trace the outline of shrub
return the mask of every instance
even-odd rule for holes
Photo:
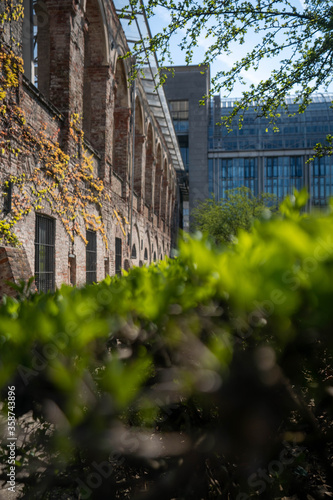
[[[132,269],[122,277],[109,278],[98,284],[79,289],[64,286],[55,293],[35,295],[25,300],[5,299],[0,309],[0,339],[1,347],[0,380],[4,405],[2,412],[5,418],[10,405],[6,399],[8,387],[15,386],[17,427],[16,476],[18,498],[78,498],[199,499],[230,498],[240,500],[260,495],[269,499],[297,495],[302,498],[308,494],[316,498],[331,493],[332,475],[332,384],[333,214],[300,216],[295,208],[301,199],[300,194],[296,201],[288,200],[282,208],[284,216],[256,222],[251,233],[240,231],[237,243],[228,247],[216,247],[202,237],[185,237],[180,243],[178,257],[152,266]],[[5,438],[2,442],[2,480],[6,482],[9,463]]]

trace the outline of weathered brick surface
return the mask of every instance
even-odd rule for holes
[[[104,180],[105,187],[111,200],[102,207],[108,243],[106,248],[101,234],[97,232],[97,280],[103,279],[106,273],[115,274],[115,237],[122,239],[122,261],[131,260],[131,250],[129,246],[129,227],[123,219],[126,235],[122,231],[114,210],[130,221],[132,155],[134,154],[134,184],[132,244],[136,249],[136,257],[131,263],[135,265],[152,262],[155,250],[158,259],[170,252],[170,224],[173,207],[176,177],[173,172],[170,155],[164,138],[149,106],[140,79],[136,83],[136,132],[135,147],[133,152],[131,120],[132,116],[131,93],[126,76],[130,69],[128,60],[122,61],[119,57],[128,50],[113,3],[109,0],[89,0],[77,3],[70,0],[44,0],[38,7],[38,89],[23,79],[18,93],[18,103],[25,113],[28,124],[37,132],[44,131],[45,136],[61,146],[70,156],[71,165],[75,165],[80,154],[79,147],[70,133],[70,118],[74,113],[81,116],[86,146],[93,159],[94,174]],[[55,262],[56,284],[73,283],[80,285],[86,282],[86,247],[80,236],[72,243],[60,220],[54,214],[48,202],[44,201],[37,212],[56,218],[55,246]],[[11,270],[8,253],[1,258],[1,283],[7,278],[17,279],[34,273],[35,261],[35,234],[36,214],[32,211],[16,224],[15,231],[22,244],[21,255],[25,254],[27,274],[21,266]],[[35,153],[31,150],[22,158],[7,154],[1,155],[0,170],[0,183],[10,176],[26,172],[28,176],[37,166]],[[22,41],[22,21],[12,23],[11,29],[18,41]],[[97,208],[91,205],[89,212],[98,216]],[[1,36],[11,42],[6,28]],[[83,219],[80,223],[83,234],[85,230]],[[0,200],[0,211],[4,201]],[[145,261],[145,248],[148,257]]]
[[[23,248],[0,247],[0,297],[5,294],[11,296],[16,296],[16,291],[7,284],[8,281],[19,285],[21,279],[22,280],[27,281],[33,274],[30,267],[24,247]]]

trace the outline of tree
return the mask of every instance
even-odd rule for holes
[[[226,191],[226,198],[220,201],[216,201],[215,198],[206,200],[200,203],[197,208],[193,210],[194,228],[208,234],[215,239],[216,243],[226,243],[232,241],[239,229],[250,230],[254,220],[264,215],[265,211],[271,210],[275,210],[277,201],[274,195],[266,193],[255,196],[249,188],[243,187]]]
[[[231,54],[233,44],[244,45],[244,56],[233,64],[230,70],[219,71],[212,81],[211,95],[222,90],[225,96],[231,93],[236,79],[242,80],[242,73],[250,68],[258,69],[259,64],[272,57],[281,57],[279,66],[273,70],[268,79],[262,81],[257,85],[252,84],[233,109],[226,122],[230,123],[238,113],[240,117],[247,108],[256,103],[258,115],[274,118],[280,105],[287,108],[285,97],[297,85],[301,87],[294,100],[299,106],[299,111],[303,112],[311,99],[311,94],[321,86],[327,87],[333,80],[332,68],[333,64],[333,8],[330,2],[323,0],[307,0],[297,7],[295,0],[186,0],[177,3],[173,0],[147,0],[146,5],[147,18],[153,16],[157,7],[166,9],[170,16],[170,22],[148,42],[150,51],[158,53],[162,69],[168,60],[172,64],[170,49],[170,40],[176,32],[183,32],[183,37],[179,47],[185,52],[186,63],[191,63],[194,51],[198,45],[199,37],[206,37],[208,42],[203,64],[209,64],[221,54]],[[147,48],[147,41],[141,41],[134,46],[132,54],[136,56],[138,61],[142,60],[142,42]],[[129,0],[133,13],[141,8],[140,0]],[[253,48],[253,36],[259,40]]]

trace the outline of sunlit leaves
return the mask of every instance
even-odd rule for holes
[[[232,242],[240,229],[249,230],[255,219],[264,216],[267,212],[276,210],[277,200],[273,195],[267,194],[256,196],[247,188],[244,187],[226,191],[226,198],[218,202],[214,199],[209,199],[201,203],[193,212],[194,224],[195,228],[209,235],[218,242]]]
[[[328,85],[333,80],[332,67],[333,59],[332,32],[332,11],[330,6],[323,1],[311,0],[298,8],[293,1],[259,0],[252,2],[241,0],[235,0],[171,2],[167,0],[149,0],[146,4],[148,17],[153,16],[157,8],[165,8],[170,16],[170,23],[149,41],[149,49],[158,54],[162,67],[169,58],[172,65],[172,56],[170,52],[170,42],[175,32],[182,34],[180,47],[184,52],[184,57],[187,64],[191,63],[200,37],[205,36],[209,41],[202,63],[207,64],[212,63],[220,54],[230,54],[234,43],[245,46],[243,57],[234,63],[230,69],[219,71],[212,81],[211,95],[220,91],[227,96],[232,90],[236,80],[242,80],[242,74],[252,68],[257,69],[265,59],[280,56],[281,60],[268,79],[260,82],[244,93],[238,105],[234,107],[230,116],[225,118],[226,123],[230,125],[232,118],[238,114],[242,114],[253,102],[260,103],[260,113],[273,119],[279,106],[285,106],[285,96],[291,92],[296,84],[300,87],[296,101],[300,106],[300,111],[304,111],[313,93],[322,85]],[[140,57],[142,43],[138,43],[133,50],[139,65],[143,62]],[[140,8],[139,0],[131,0],[130,4],[134,11]],[[259,40],[254,47],[252,41],[253,33],[258,34]],[[246,43],[253,48],[246,50]]]

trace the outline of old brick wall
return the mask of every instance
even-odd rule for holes
[[[26,255],[25,249],[23,248],[0,247],[0,298],[4,295],[15,296],[17,295],[16,291],[7,284],[8,281],[16,284],[19,284],[21,280],[27,281],[31,278],[33,274]]]
[[[107,272],[115,274],[115,238],[122,238],[122,262],[131,261],[131,250],[129,246],[129,225],[124,222],[130,220],[132,154],[135,154],[135,165],[132,244],[136,246],[136,256],[131,265],[150,264],[156,251],[157,259],[169,254],[171,229],[170,224],[173,199],[170,194],[175,188],[176,180],[166,142],[150,108],[140,80],[136,83],[137,107],[136,133],[137,141],[133,152],[131,120],[132,116],[131,94],[127,80],[129,62],[118,57],[127,51],[126,41],[111,1],[104,0],[102,13],[98,0],[88,0],[77,4],[69,0],[44,0],[37,9],[39,13],[38,38],[38,88],[23,79],[18,96],[18,103],[25,114],[28,124],[37,132],[41,131],[70,155],[70,165],[75,165],[82,152],[70,129],[71,118],[74,114],[80,117],[86,146],[93,163],[93,175],[101,178],[111,201],[103,205],[101,210],[106,230],[107,247],[104,242],[101,234],[97,232],[97,280],[103,279]],[[46,198],[38,206],[38,212],[55,218],[55,264],[56,286],[73,281],[73,275],[78,286],[86,283],[86,243],[77,235],[72,242],[60,219],[56,216]],[[18,175],[23,172],[30,173],[39,166],[34,151],[25,150],[23,155],[14,156],[6,152],[1,154],[0,177],[1,184],[12,175]],[[15,231],[21,243],[30,274],[34,274],[35,258],[35,232],[36,216],[33,210],[15,225]],[[12,22],[12,30],[22,42],[22,21]],[[101,212],[92,204],[88,211],[97,216]],[[115,211],[120,215],[125,231],[124,235],[116,216]],[[23,268],[18,267],[14,272],[26,278]],[[83,235],[86,230],[84,220],[79,219]],[[10,217],[2,212],[1,218]],[[4,270],[2,282],[7,275]],[[145,248],[148,258],[144,259]],[[0,210],[4,204],[1,199]]]

